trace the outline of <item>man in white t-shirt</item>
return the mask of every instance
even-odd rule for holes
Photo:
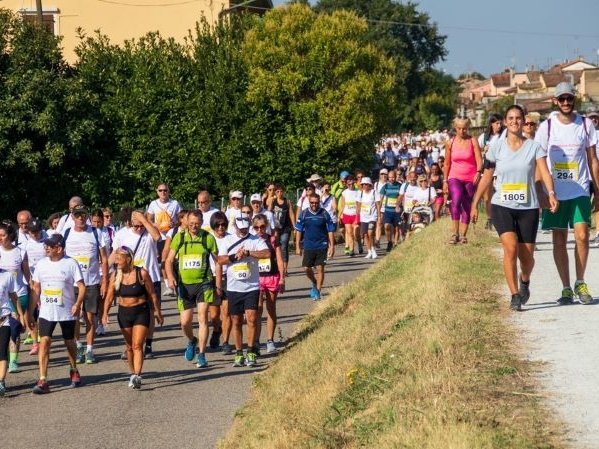
[[[235,218],[241,214],[241,209],[243,205],[243,192],[236,190],[230,192],[229,196],[230,200],[228,205],[225,211],[229,225],[227,231],[231,234],[235,234],[235,226],[234,228]]]
[[[248,349],[245,361],[246,366],[255,366],[257,357],[258,349],[255,344],[258,317],[257,313],[259,297],[259,272],[258,259],[270,258],[270,252],[264,240],[256,236],[249,234],[250,222],[249,215],[241,214],[234,219],[235,234],[225,236],[219,245],[218,262],[221,266],[226,266],[227,294],[229,313],[232,319],[232,330],[236,353],[233,367],[240,367],[244,365],[244,359],[242,347],[243,336],[242,329],[244,314],[246,318],[248,335],[247,339]]]
[[[73,259],[65,256],[64,248],[65,244],[64,239],[61,234],[54,234],[45,241],[47,257],[39,261],[33,274],[33,298],[28,308],[32,317],[34,309],[39,305],[39,311],[38,328],[41,339],[38,356],[39,360],[39,379],[33,389],[33,394],[42,394],[49,393],[50,389],[46,380],[49,360],[51,341],[55,327],[59,323],[67,351],[67,355],[70,365],[70,379],[72,387],[79,387],[81,380],[76,363],[75,324],[80,313],[86,290],[79,264]],[[75,296],[75,285],[79,292]],[[35,325],[32,319],[31,326]]]
[[[156,190],[158,197],[149,204],[147,211],[149,221],[154,224],[161,234],[161,238],[157,244],[158,263],[161,264],[161,272],[162,276],[165,281],[165,295],[171,296],[174,295],[173,290],[169,288],[166,279],[166,273],[161,258],[165,243],[167,232],[175,226],[178,214],[181,210],[180,204],[175,200],[170,198],[170,192],[167,184],[163,183],[158,186]]]
[[[83,200],[78,196],[73,196],[69,201],[68,205],[69,209],[69,213],[62,216],[60,219],[56,229],[56,232],[63,234],[66,229],[71,227],[73,224],[72,210],[77,206],[83,205]],[[88,219],[87,225],[91,225],[91,223]]]
[[[212,202],[211,197],[208,191],[203,190],[197,193],[197,204],[198,208],[202,213],[202,217],[203,221],[201,227],[201,229],[212,234],[212,230],[210,226],[210,220],[212,216],[218,209],[212,206]]]
[[[82,204],[73,208],[71,212],[74,221],[72,227],[66,229],[63,234],[65,245],[65,254],[76,261],[79,265],[86,287],[83,305],[83,315],[86,326],[86,348],[79,342],[80,332],[80,324],[77,319],[75,330],[75,338],[77,346],[77,362],[90,364],[96,362],[93,350],[93,345],[95,337],[96,320],[101,304],[101,298],[105,296],[108,285],[109,272],[105,238],[103,233],[86,224],[88,219],[88,211]]]
[[[267,210],[262,207],[263,203],[260,194],[256,193],[251,196],[250,201],[251,206],[252,210],[252,217],[261,214],[265,215],[267,219],[267,225],[266,234],[272,235],[277,227],[275,220],[274,215],[271,211]],[[256,232],[253,228],[250,228],[250,233],[255,236]]]
[[[553,102],[559,109],[539,126],[535,139],[547,153],[547,163],[554,182],[555,195],[559,202],[559,208],[554,214],[545,208],[542,213],[542,228],[553,231],[553,251],[554,259],[563,287],[558,303],[563,305],[572,303],[575,294],[582,304],[592,304],[593,298],[584,279],[589,251],[589,230],[591,223],[591,213],[590,184],[598,193],[599,163],[596,153],[597,134],[591,121],[579,115],[574,111],[575,93],[574,87],[570,83],[562,82],[556,86]],[[576,278],[573,291],[570,285],[570,278],[568,256],[566,247],[569,227],[574,229]],[[594,206],[595,211],[599,202],[596,198]]]
[[[28,226],[32,219],[33,218],[31,212],[27,210],[22,210],[17,213],[18,236],[16,244],[19,248],[23,249],[26,243],[29,238]]]

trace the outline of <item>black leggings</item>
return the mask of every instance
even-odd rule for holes
[[[10,326],[0,326],[0,361],[8,361],[8,350],[11,330]]]

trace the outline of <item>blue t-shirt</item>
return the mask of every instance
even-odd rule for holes
[[[384,212],[395,212],[398,198],[400,193],[401,183],[397,182],[390,182],[386,183],[380,190],[380,195],[385,198],[382,205],[384,208]]]
[[[320,207],[316,212],[312,212],[310,208],[303,210],[298,219],[295,226],[296,230],[303,233],[303,248],[310,250],[320,250],[328,248],[328,232],[335,232],[335,226],[328,212]]]

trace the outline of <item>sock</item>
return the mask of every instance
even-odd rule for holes
[[[76,341],[76,346],[78,349],[82,347],[83,345],[80,341]]]
[[[576,280],[575,282],[575,286],[581,283],[584,283],[584,280]]]
[[[18,362],[18,353],[16,352],[10,352],[9,355],[9,362]]]
[[[243,351],[241,350],[237,350],[236,353],[237,356],[243,356]]]
[[[43,381],[46,381],[46,376],[40,376],[40,378],[39,379]]]
[[[530,278],[528,281],[524,281],[521,276],[520,279],[520,280],[523,285],[529,285],[530,283]]]
[[[91,352],[93,349],[93,345],[86,345],[86,352]]]
[[[152,347],[152,343],[153,339],[149,338],[146,338],[146,341],[145,346],[150,348]]]

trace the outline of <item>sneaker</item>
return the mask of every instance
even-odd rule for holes
[[[29,336],[28,334],[28,336],[22,343],[26,345],[30,345],[33,344],[33,339],[30,334]]]
[[[594,300],[590,293],[588,289],[588,285],[583,281],[581,282],[576,282],[574,287],[574,291],[578,297],[581,304],[587,305],[592,304]]]
[[[81,384],[81,379],[80,374],[77,369],[70,368],[69,376],[71,381],[71,387],[75,388],[80,386]]]
[[[574,292],[573,291],[570,287],[566,287],[562,289],[561,297],[559,298],[557,302],[561,305],[569,305],[573,303]]]
[[[134,374],[133,373],[130,377],[128,384],[128,388],[129,388],[133,389],[135,384],[134,383],[136,377],[138,377]]]
[[[315,289],[315,295],[313,297],[313,301],[319,301],[321,299],[321,295],[320,291]]]
[[[380,249],[380,242],[379,240],[375,240],[375,242],[374,247],[378,249]]]
[[[164,291],[164,295],[167,296],[175,296],[174,294],[174,290],[168,287],[166,287]]]
[[[246,365],[252,367],[250,366],[255,366],[257,362],[257,357],[256,353],[252,350],[249,350],[246,357]]]
[[[358,254],[360,254],[360,255],[364,253],[363,243],[362,245],[362,243],[358,243]]]
[[[3,397],[5,395],[6,389],[5,383],[4,381],[0,381],[0,397]]]
[[[224,343],[222,346],[222,354],[225,355],[230,355],[234,354],[235,350],[234,350],[233,346],[229,345],[228,343]]]
[[[376,259],[378,256],[375,249],[372,249],[371,252],[371,259]]]
[[[389,252],[392,250],[393,246],[392,242],[388,242],[387,246],[386,251]]]
[[[135,375],[135,377],[133,380],[133,389],[138,390],[141,388],[142,382],[142,377],[139,375]]]
[[[529,281],[528,283],[523,283],[521,276],[519,279],[519,293],[521,297],[521,301],[522,305],[526,304],[528,301],[530,297]]]
[[[50,389],[48,383],[44,380],[40,379],[33,388],[32,392],[35,394],[46,394],[50,392]]]
[[[29,353],[29,355],[37,355],[39,351],[39,343],[34,343],[32,346],[32,348]]]
[[[349,255],[349,257],[355,257],[356,253],[353,251],[351,251]]]
[[[317,292],[316,286],[314,285],[313,284],[310,290],[310,298],[314,299]]]
[[[243,354],[236,354],[234,360],[233,367],[243,367],[244,365],[244,358]]]
[[[599,247],[599,235],[598,233],[594,239],[593,238],[592,244],[597,247]]]
[[[151,346],[145,346],[144,351],[144,359],[153,359],[154,357]]]
[[[106,334],[104,327],[102,324],[99,324],[96,330],[96,335],[99,336],[105,336]]]
[[[344,250],[344,254],[346,255],[350,255],[350,251],[349,247],[345,247]]]
[[[209,343],[210,348],[215,349],[219,348],[220,342],[220,337],[222,333],[223,332],[219,331],[218,332],[213,330]]]
[[[512,295],[510,305],[510,309],[518,311],[522,311],[521,307],[522,299],[519,293],[517,293]]]
[[[85,363],[87,364],[91,364],[96,363],[96,360],[94,354],[92,350],[90,350],[85,352]]]
[[[208,363],[206,359],[205,353],[198,353],[197,357],[197,361],[196,366],[199,368],[204,368],[208,366]]]
[[[85,349],[82,344],[78,342],[77,344],[76,353],[76,362],[81,364],[85,362]]]
[[[126,349],[122,352],[121,356],[121,360],[127,361],[128,359],[127,351]]]
[[[277,352],[277,350],[274,341],[270,340],[268,340],[266,346],[266,352],[269,353],[273,353]]]
[[[370,259],[372,256],[371,252],[369,249],[364,257],[366,259]]]
[[[190,362],[193,361],[196,351],[197,344],[198,342],[197,337],[194,336],[191,341],[189,341],[185,350],[184,355],[185,359]]]
[[[21,370],[19,370],[18,362],[14,360],[12,361],[10,361],[8,367],[8,373],[17,373]]]

